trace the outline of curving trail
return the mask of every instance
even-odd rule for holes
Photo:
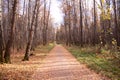
[[[32,77],[33,79],[31,80],[108,80],[106,79],[105,79],[99,75],[94,72],[90,70],[84,65],[79,63],[63,46],[58,45],[57,44],[54,48],[47,56],[40,67],[37,70]]]

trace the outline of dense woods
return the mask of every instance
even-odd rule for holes
[[[57,35],[59,36],[58,41],[61,41],[61,43],[64,43],[69,46],[72,45],[78,45],[82,47],[82,46],[89,45],[94,45],[92,46],[99,45],[100,47],[105,46],[106,46],[111,49],[112,46],[117,46],[118,49],[120,45],[120,32],[119,28],[120,22],[120,1],[118,0],[91,0],[90,2],[87,0],[63,0],[62,4],[63,2],[62,10],[64,14],[64,24],[61,25],[60,29],[57,30]]]
[[[51,1],[41,0],[1,0],[2,4],[0,6],[0,23],[1,21],[0,30],[0,62],[3,63],[3,62],[7,63],[11,63],[10,56],[10,55],[16,51],[18,52],[21,50],[25,50],[25,55],[22,61],[29,60],[30,51],[35,49],[37,45],[46,45],[49,43],[54,41],[55,30],[53,26],[52,28],[52,20],[50,14],[50,9]]]

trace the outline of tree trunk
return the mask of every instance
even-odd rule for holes
[[[67,29],[66,16],[67,15],[66,12],[65,10],[64,22],[65,32],[65,42],[68,47],[69,42],[68,44],[68,34],[67,36],[68,32],[67,34]]]
[[[5,59],[5,63],[11,63],[10,56],[13,43],[14,36],[15,26],[15,18],[17,5],[17,0],[14,0],[13,9],[12,17],[11,24],[11,29],[8,41],[6,45],[5,53],[4,57]]]
[[[117,15],[116,6],[116,2],[117,1],[113,0],[114,10],[114,18],[115,30],[115,38],[117,42],[117,45],[120,46],[118,43],[119,43],[119,37],[118,32],[118,28]]]
[[[47,35],[48,31],[48,27],[49,23],[50,15],[51,4],[51,0],[49,0],[49,4],[48,11],[47,19],[46,23],[47,21],[46,26],[45,32],[46,30],[45,34],[46,40],[46,45],[48,41],[47,42],[48,38]]]
[[[0,0],[0,63],[3,63],[3,56],[4,44],[3,40],[4,42],[3,38],[4,40],[3,36],[3,32],[2,19],[2,2]]]
[[[81,0],[79,1],[80,9],[80,37],[79,35],[80,39],[80,46],[83,47],[83,27],[82,14],[82,1]]]
[[[33,31],[34,27],[33,29],[34,24],[36,11],[37,5],[38,0],[36,0],[34,10],[32,16],[31,26],[29,32],[28,41],[25,54],[23,61],[28,61],[29,60],[29,56],[31,48],[34,35],[34,29]],[[29,1],[30,3],[30,0]],[[30,5],[30,4],[29,3],[29,5]]]
[[[120,0],[117,0],[117,5],[118,17],[118,46],[120,46],[120,35],[119,37],[120,33]]]
[[[37,9],[36,17],[35,21],[37,22],[35,22],[34,35],[33,39],[32,50],[34,50],[36,46],[37,47],[39,45],[38,42],[38,37],[37,39],[38,35],[37,36],[38,32],[37,30],[38,26],[38,22],[39,14],[40,5],[38,1],[39,6],[38,4]]]
[[[31,48],[32,43],[33,39],[32,41],[34,33],[34,32],[35,31],[31,30],[29,32],[29,38],[26,49],[25,55],[23,61],[28,61],[29,60],[29,56]]]
[[[2,25],[0,23],[0,63],[3,63],[3,48],[4,50],[3,43],[3,32]],[[1,23],[1,20],[0,22]]]
[[[118,30],[118,35],[120,35],[120,0],[117,0],[117,4],[118,16],[118,27],[119,25]],[[118,36],[118,46],[120,46],[120,36]]]
[[[76,27],[77,23],[77,16],[75,4],[75,1],[73,1],[74,12],[74,16],[73,20],[74,18],[73,25],[75,28],[74,30],[73,28],[73,41],[74,43],[72,44],[76,44],[76,40],[77,42],[76,37],[78,35],[74,34],[77,33],[75,31],[77,30],[75,30],[77,26]]]
[[[46,45],[47,42],[46,37],[46,26],[47,28],[46,21],[46,0],[44,0],[44,21],[43,34],[43,45]]]
[[[96,41],[96,6],[95,2],[96,4],[95,0],[93,0],[94,12],[94,24],[93,37],[93,44],[95,47]]]

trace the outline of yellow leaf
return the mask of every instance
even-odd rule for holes
[[[105,0],[101,0],[104,5]]]

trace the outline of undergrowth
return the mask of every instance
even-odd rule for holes
[[[120,56],[120,54],[117,54],[120,52],[117,52],[117,53],[110,50],[106,50],[105,48],[101,48],[101,50],[99,52],[99,54],[97,50],[98,50],[98,47],[93,47],[89,46],[91,47],[86,47],[82,48],[75,46],[71,46],[73,47],[67,47],[68,50],[76,57],[79,62],[85,64],[91,69],[96,71],[96,72],[108,77],[112,80],[120,80],[120,64],[118,59],[113,56],[113,55]]]

